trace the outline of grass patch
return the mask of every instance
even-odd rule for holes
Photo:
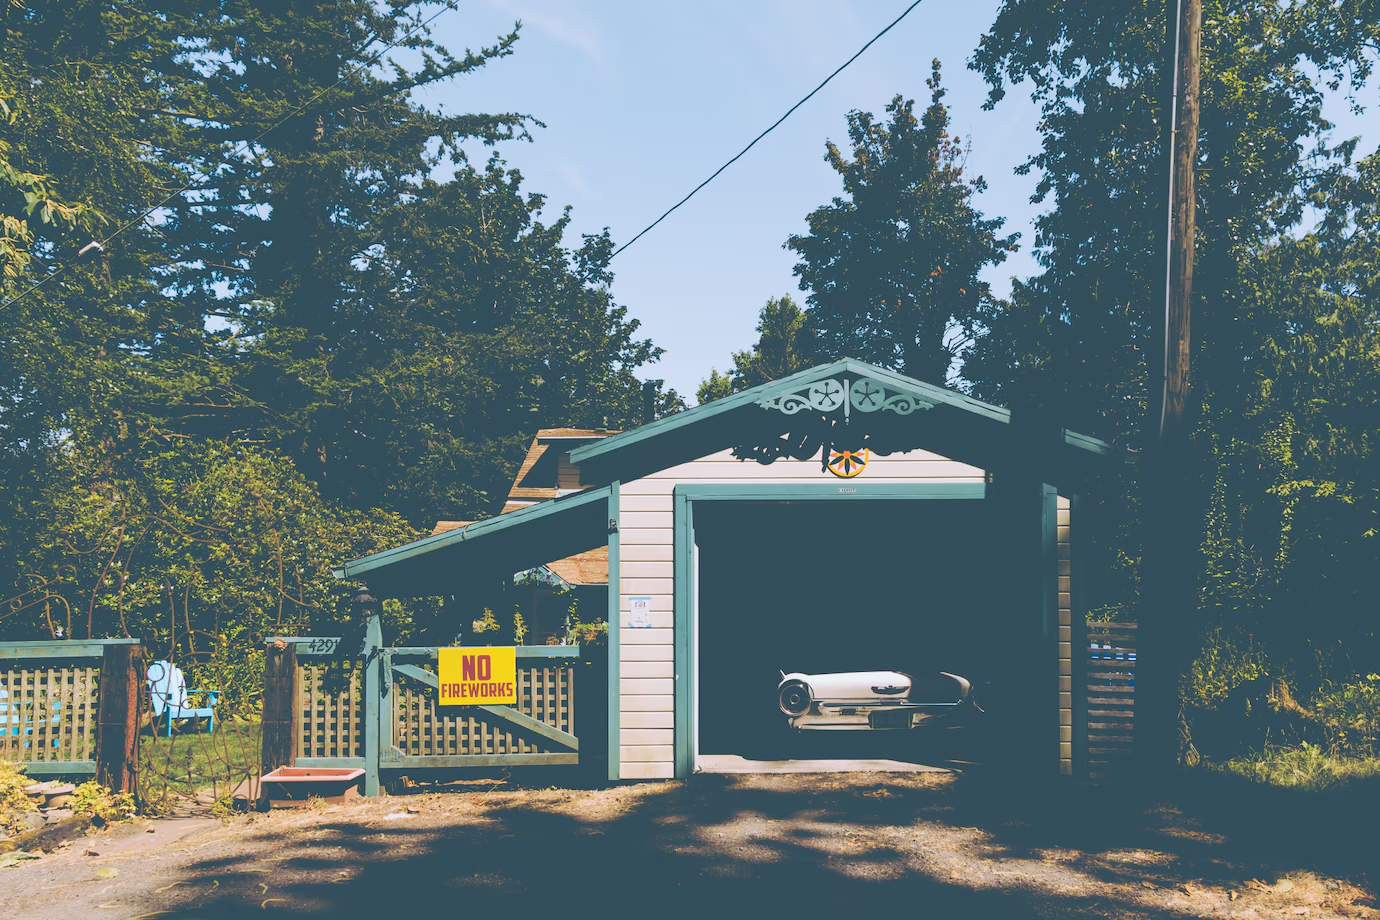
[[[171,738],[166,737],[166,728],[155,734],[147,727],[141,732],[139,785],[142,801],[155,809],[175,796],[195,797],[198,793],[209,792],[217,799],[226,798],[242,780],[259,772],[262,734],[259,719],[218,721],[214,733],[205,732],[204,723],[196,726],[188,723],[183,731],[174,730]]]
[[[1327,753],[1318,745],[1306,743],[1299,747],[1268,746],[1263,750],[1217,764],[1209,764],[1211,769],[1264,784],[1308,791],[1319,791],[1346,787],[1356,782],[1380,777],[1380,758],[1347,756]]]

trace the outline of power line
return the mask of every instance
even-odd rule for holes
[[[822,89],[835,77],[855,61],[873,44],[903,20],[923,0],[915,0],[897,18],[879,32],[858,51],[805,96],[788,110],[776,121],[689,193],[626,243],[616,249],[610,257],[615,257],[634,243],[689,200],[782,123],[793,113]]]
[[[334,83],[328,86],[250,139],[242,142],[235,150],[220,159],[216,164],[217,168],[251,149],[263,138],[290,119],[298,115],[358,72],[376,63],[383,55],[409,40],[445,13],[455,10],[460,0],[447,0],[440,10],[368,59],[348,70]],[[196,174],[185,185],[169,194],[120,226],[103,239],[89,243],[80,251],[82,255],[94,246],[98,250],[123,233],[143,221],[177,197],[191,190],[213,173],[214,169]],[[67,262],[22,292],[0,305],[1,310],[18,302],[65,272],[72,263]],[[367,47],[367,43],[354,51],[357,56]]]

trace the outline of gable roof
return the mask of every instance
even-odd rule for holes
[[[371,590],[384,598],[449,594],[466,580],[487,578],[496,573],[518,573],[607,544],[609,487],[600,487],[556,498],[459,528],[437,533],[404,545],[352,560],[333,570],[336,577],[367,580]]]
[[[799,425],[796,415],[868,420],[904,429],[925,449],[999,474],[1059,484],[1084,478],[1108,459],[1127,460],[1127,453],[1102,440],[1017,415],[1012,410],[846,357],[579,447],[569,457],[580,468],[582,481],[593,484],[628,481],[732,447],[778,439]]]
[[[501,513],[505,513],[577,490],[584,485],[578,481],[579,471],[568,461],[568,454],[572,449],[619,433],[608,429],[543,428],[537,432],[517,473]]]

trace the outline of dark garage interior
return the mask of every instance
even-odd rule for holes
[[[1019,643],[1009,620],[1002,548],[1008,543],[991,504],[980,500],[819,500],[790,502],[699,501],[693,511],[698,558],[698,733],[700,754],[736,754],[751,760],[878,758],[935,764],[981,762],[1019,671]],[[776,704],[780,672],[822,673],[857,670],[897,670],[923,680],[947,671],[970,679],[975,700],[986,710],[938,725],[899,731],[794,731]]]

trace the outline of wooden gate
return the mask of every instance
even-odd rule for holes
[[[1086,672],[1087,752],[1088,775],[1090,779],[1107,779],[1123,767],[1132,755],[1134,740],[1134,692],[1137,657],[1136,624],[1121,622],[1090,622],[1087,627],[1088,657]]]
[[[366,771],[366,794],[377,794],[378,784],[401,774],[450,769],[580,764],[580,744],[576,730],[576,673],[594,664],[589,693],[596,694],[602,711],[605,681],[602,658],[582,654],[581,646],[530,646],[517,648],[517,704],[440,707],[436,701],[438,647],[367,647],[356,655],[343,654],[339,637],[281,637],[268,640],[265,672],[263,771],[286,765],[305,767],[360,767]]]
[[[438,654],[436,648],[393,648],[384,650],[384,670],[392,675],[384,705],[383,737],[380,744],[383,769],[399,770],[456,767],[578,764],[579,760],[573,708],[575,677],[574,665],[580,655],[580,646],[534,646],[517,648],[517,703],[513,706],[438,707],[435,692],[439,681],[433,668]]]

